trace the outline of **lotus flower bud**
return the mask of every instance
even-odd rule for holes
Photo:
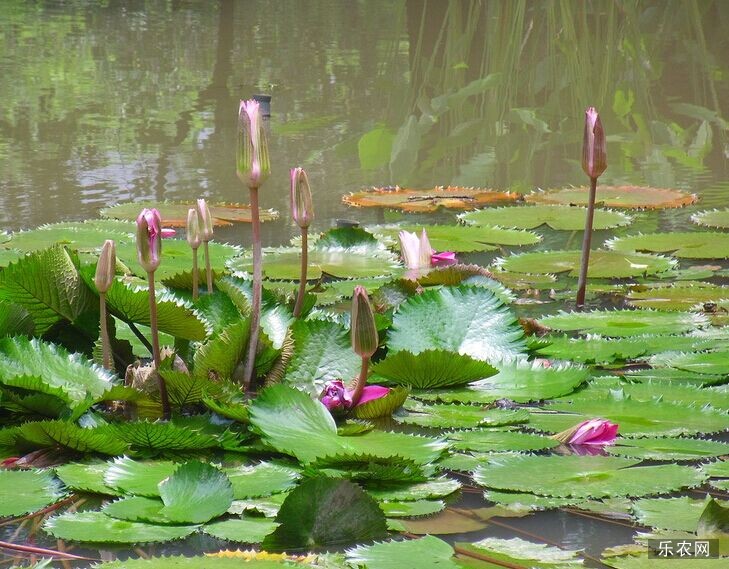
[[[186,231],[186,235],[188,243],[193,250],[198,249],[202,242],[202,236],[200,228],[198,211],[194,208],[190,208],[188,212]]]
[[[606,155],[606,139],[602,124],[598,113],[594,107],[589,107],[585,112],[585,125],[583,141],[582,160],[582,167],[585,173],[591,178],[598,178],[605,170],[607,166]]]
[[[351,393],[346,389],[341,380],[334,380],[326,383],[322,392],[319,398],[322,403],[331,411],[341,409],[349,409],[352,405],[352,400]]]
[[[290,190],[290,196],[292,215],[294,220],[300,228],[307,228],[314,219],[313,201],[310,187],[307,175],[303,168],[297,167],[290,170],[291,187]]]
[[[551,437],[560,442],[575,445],[610,445],[614,444],[618,429],[618,425],[605,419],[598,418],[584,421]]]
[[[238,178],[250,188],[259,188],[270,174],[269,154],[258,102],[254,100],[245,101],[241,100],[239,110],[238,144],[236,166]]]
[[[418,238],[414,233],[403,230],[399,232],[400,249],[404,264],[409,269],[415,269],[420,268],[420,244]]]
[[[354,288],[351,316],[351,334],[353,350],[362,358],[368,358],[372,356],[377,349],[379,341],[378,334],[371,305],[366,290],[363,286],[359,285]]]
[[[94,280],[95,285],[100,294],[106,293],[113,283],[115,276],[116,257],[115,250],[115,241],[111,240],[106,240],[102,248],[100,256],[97,265]]]
[[[158,268],[160,262],[161,252],[161,217],[156,209],[145,209],[139,214],[136,222],[137,226],[137,250],[139,263],[148,273],[153,272]]]
[[[197,212],[199,216],[199,221],[201,236],[201,240],[204,242],[209,242],[213,237],[213,223],[212,216],[204,198],[202,198],[197,200]]]

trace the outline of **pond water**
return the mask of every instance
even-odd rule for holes
[[[596,234],[594,244],[616,234],[695,229],[688,216],[700,209],[726,206],[729,196],[729,66],[729,4],[720,1],[644,2],[336,1],[102,1],[0,1],[0,229],[16,231],[48,223],[97,217],[101,207],[129,201],[207,199],[247,203],[249,194],[236,178],[234,167],[238,100],[259,93],[272,95],[271,116],[267,122],[273,174],[261,191],[261,206],[280,211],[280,220],[263,224],[264,245],[286,244],[295,233],[288,214],[288,168],[299,165],[307,169],[315,197],[316,230],[325,230],[341,217],[369,224],[403,219],[403,214],[347,207],[340,196],[365,187],[395,185],[424,188],[440,185],[491,187],[521,192],[585,183],[579,160],[585,106],[598,107],[608,136],[608,169],[599,183],[685,189],[701,196],[697,206],[639,215],[630,228]],[[629,525],[561,511],[502,521],[518,531],[494,525],[479,533],[443,537],[449,539],[535,534],[563,546],[582,547],[595,556],[606,546],[627,543],[635,531]],[[544,230],[540,249],[578,248],[580,235]],[[218,542],[197,537],[183,544],[145,548],[157,553],[214,549]],[[248,245],[249,227],[239,225],[221,231],[219,239]],[[462,507],[483,507],[481,492],[464,494]],[[509,248],[471,258],[485,265]],[[18,539],[12,526],[0,530],[4,540]],[[452,221],[452,214],[442,213],[428,220]],[[469,84],[474,88],[469,97],[458,91]],[[38,543],[56,546],[38,532]]]

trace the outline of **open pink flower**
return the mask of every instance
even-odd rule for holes
[[[172,228],[162,228],[161,231],[161,237],[164,238],[171,238],[175,236],[176,234],[176,230]]]
[[[320,400],[329,411],[339,410],[344,411],[351,409],[353,405],[352,395],[353,391],[346,388],[341,380],[335,380],[326,383],[320,396]],[[371,401],[384,397],[390,392],[389,388],[377,385],[369,385],[364,387],[358,406]]]
[[[583,422],[576,426],[575,431],[567,442],[574,445],[610,445],[614,444],[618,429],[618,425],[604,419],[592,419]]]
[[[419,238],[415,233],[409,232],[404,230],[399,232],[399,239],[401,252],[405,266],[409,269],[421,269],[452,264],[456,262],[455,253],[447,251],[445,252],[437,252],[432,249],[427,234],[423,228]]]

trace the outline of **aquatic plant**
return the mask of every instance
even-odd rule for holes
[[[159,371],[161,364],[161,358],[157,317],[157,304],[155,290],[155,272],[159,266],[161,258],[162,236],[161,219],[156,209],[143,209],[137,219],[137,234],[136,238],[138,261],[147,274],[149,302],[149,316],[152,344],[153,361],[158,381],[163,418],[168,419],[172,416],[165,381]]]
[[[619,426],[616,424],[604,419],[597,418],[581,422],[574,426],[552,436],[556,440],[562,443],[573,445],[613,445],[615,441]]]
[[[251,319],[248,350],[243,376],[244,389],[248,389],[253,377],[260,330],[261,295],[263,275],[258,193],[260,187],[270,174],[270,166],[267,144],[258,102],[254,100],[240,100],[238,116],[238,145],[236,165],[237,177],[249,188],[251,204],[251,213],[253,244],[253,296],[251,306]]]
[[[290,201],[293,221],[299,226],[301,233],[301,272],[299,280],[299,288],[297,294],[293,314],[296,319],[301,315],[304,299],[307,280],[308,258],[308,229],[314,217],[313,203],[311,191],[307,175],[303,168],[297,167],[290,170]]]
[[[425,229],[422,229],[420,237],[408,231],[400,231],[398,235],[400,244],[401,253],[405,266],[409,269],[418,269],[429,268],[433,266],[452,264],[456,262],[455,253],[450,251],[436,252],[431,246]]]
[[[583,239],[580,269],[577,287],[576,304],[578,308],[584,307],[586,286],[593,226],[597,180],[607,167],[606,152],[606,142],[605,133],[598,113],[594,107],[589,107],[585,112],[585,121],[582,154],[582,168],[590,179],[590,187]]]
[[[192,296],[193,300],[197,300],[199,295],[199,280],[198,257],[198,249],[202,242],[202,237],[199,220],[199,214],[196,208],[190,208],[188,211],[187,228],[186,237],[193,254],[192,263]],[[208,255],[206,253],[206,265],[209,265]]]
[[[209,244],[213,237],[214,230],[212,217],[205,199],[202,198],[197,200],[197,210],[200,235],[203,244],[206,270],[207,293],[212,293],[213,289],[212,271],[210,259]],[[194,254],[192,262],[196,262],[197,249],[193,249]],[[188,213],[188,221],[189,219],[189,211]]]
[[[109,370],[113,370],[113,363],[108,329],[106,299],[106,293],[114,282],[116,267],[115,242],[112,240],[106,240],[102,248],[97,265],[94,280],[95,285],[99,293],[100,303],[100,333],[103,355],[102,359],[104,368]]]
[[[351,400],[353,406],[358,405],[366,387],[370,357],[378,350],[379,338],[373,312],[366,289],[361,284],[354,287],[351,312],[351,337],[353,350],[361,359],[361,367],[352,391]],[[383,392],[381,396],[387,394]]]

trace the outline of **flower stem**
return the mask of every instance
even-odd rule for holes
[[[576,300],[576,305],[578,310],[584,308],[588,268],[592,234],[594,211],[596,195],[597,177],[590,177],[590,186],[588,207],[583,238],[581,261]]]
[[[249,338],[248,352],[244,370],[244,390],[248,391],[252,381],[260,331],[260,320],[262,285],[262,258],[258,191],[258,187],[250,187],[251,215],[253,239],[253,282],[250,331]]]
[[[155,289],[154,272],[148,272],[149,294],[150,322],[152,341],[154,365],[158,381],[160,393],[160,397],[164,419],[169,420],[171,416],[170,404],[164,379],[159,372],[161,361],[157,317],[157,311]]]
[[[204,243],[204,254],[206,267],[207,289],[208,294],[213,293],[213,284],[211,267],[210,260],[209,248],[209,244],[206,240]]]
[[[362,357],[360,373],[356,379],[352,395],[352,407],[356,406],[361,398],[364,389],[367,383],[368,369],[370,357]]]
[[[198,300],[199,292],[199,280],[198,257],[198,248],[194,248],[193,251],[192,276],[192,280],[193,290],[192,289],[193,300]]]
[[[108,370],[113,370],[113,365],[110,342],[107,321],[106,294],[104,293],[100,293],[100,332],[103,352],[102,363],[103,367]]]
[[[299,317],[302,311],[307,281],[308,257],[308,228],[304,226],[301,230],[301,258],[300,281],[299,287],[293,314],[295,318]]]

